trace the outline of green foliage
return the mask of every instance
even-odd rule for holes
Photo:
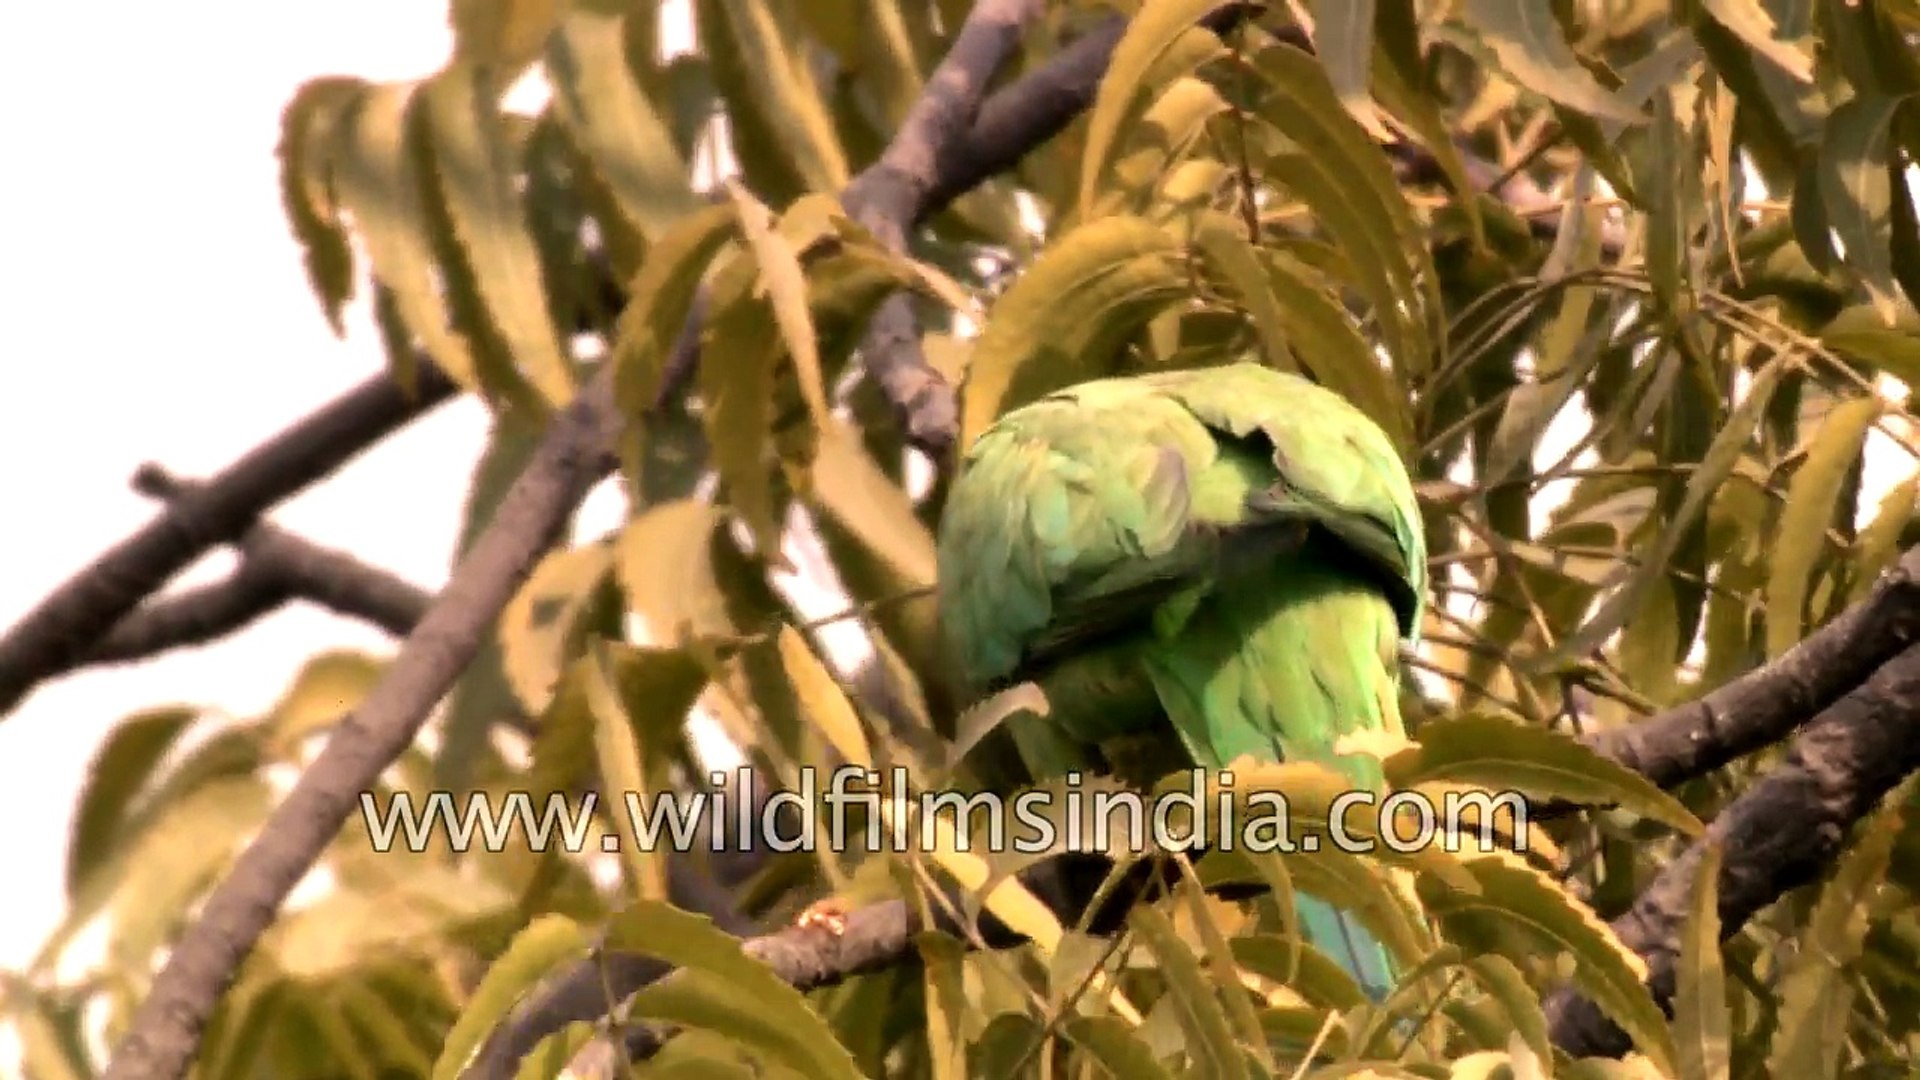
[[[503,1015],[598,934],[683,967],[635,1001],[635,1015],[685,1028],[634,1075],[1676,1077],[1866,1077],[1920,1052],[1920,834],[1904,792],[1829,874],[1726,933],[1702,876],[1669,1020],[1608,923],[1759,770],[1748,761],[1666,794],[1573,741],[1705,693],[1793,644],[1862,595],[1914,534],[1913,416],[1890,379],[1920,386],[1918,9],[1909,1],[1313,3],[1315,53],[1300,49],[1284,4],[1220,38],[1193,25],[1212,2],[1117,3],[1132,18],[1089,112],[1011,171],[926,221],[902,256],[849,219],[837,195],[877,155],[957,33],[966,3],[697,0],[697,53],[659,56],[659,5],[641,1],[454,3],[457,55],[418,83],[316,80],[286,109],[281,191],[318,300],[334,322],[365,270],[400,374],[424,354],[497,412],[495,437],[473,483],[462,547],[486,524],[550,416],[600,363],[617,366],[630,516],[617,533],[553,551],[525,583],[429,737],[386,773],[381,792],[601,792],[585,852],[473,849],[375,852],[357,813],[321,865],[332,886],[286,910],[215,1015],[197,1069],[201,1080],[453,1075]],[[917,973],[881,972],[800,994],[706,921],[667,905],[662,859],[633,851],[620,792],[686,791],[705,771],[688,719],[722,730],[763,778],[849,762],[905,767],[914,790],[970,786],[1000,727],[1045,712],[1028,688],[963,713],[933,630],[932,549],[941,495],[908,481],[918,462],[855,359],[867,317],[894,290],[910,289],[935,367],[962,385],[962,444],[1007,409],[1088,377],[1254,358],[1336,389],[1381,423],[1404,454],[1424,500],[1434,591],[1409,682],[1411,746],[1377,748],[1394,786],[1433,792],[1508,790],[1600,807],[1527,829],[1528,851],[1206,858],[1109,941],[1066,924],[950,821],[925,855],[821,851],[768,858],[738,896],[775,926],[825,891],[937,907],[941,880],[1033,942],[984,953],[929,933]],[[379,676],[377,659],[318,657],[269,716],[228,722],[187,708],[135,714],[114,731],[82,793],[67,873],[73,917],[0,999],[34,1078],[88,1077],[126,1021],[168,943],[264,818],[290,770]],[[1294,887],[1354,907],[1412,972],[1378,1004],[1296,936]],[[1568,980],[1635,1039],[1626,1062],[1572,1062],[1548,1045],[1540,998]],[[1052,5],[1024,41],[1026,71],[1055,55],[1097,4]],[[702,288],[708,295],[697,378],[670,379],[679,331]],[[499,94],[529,67],[555,90],[540,117],[502,113]],[[1332,778],[1287,766],[1268,779],[1321,810]],[[585,1035],[556,1034],[521,1075],[553,1077]],[[1863,459],[1877,445],[1903,474],[1872,507]],[[1250,903],[1202,896],[1197,883],[1239,879],[1272,889]],[[828,638],[845,630],[870,646],[846,663]],[[833,595],[823,607],[791,591],[797,574]],[[707,169],[723,142],[737,168],[722,182]],[[76,946],[97,919],[107,926],[101,955]]]

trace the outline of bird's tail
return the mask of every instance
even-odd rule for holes
[[[1303,940],[1335,961],[1353,977],[1367,996],[1375,1002],[1383,1001],[1396,985],[1395,966],[1389,953],[1352,912],[1340,909],[1317,897],[1296,892],[1296,907]]]

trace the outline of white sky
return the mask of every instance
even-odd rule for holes
[[[363,304],[354,308],[346,341],[334,339],[311,295],[278,202],[275,151],[280,110],[303,80],[330,72],[382,79],[425,76],[442,64],[450,45],[444,0],[290,0],[269,4],[199,0],[191,4],[23,5],[9,17],[10,58],[0,69],[11,151],[0,175],[0,248],[14,267],[3,320],[8,407],[0,415],[0,501],[5,527],[0,626],[11,626],[52,587],[153,516],[154,507],[127,487],[133,468],[150,458],[185,476],[205,476],[381,367],[384,361]],[[266,710],[308,655],[328,647],[392,648],[381,632],[298,605],[214,646],[47,683],[0,725],[0,853],[9,883],[0,893],[0,969],[24,966],[64,909],[61,877],[70,811],[88,758],[114,721],[142,708],[184,699],[245,715]],[[444,584],[468,471],[486,430],[485,411],[465,399],[435,412],[274,513],[274,520],[326,544],[349,549],[430,589]],[[206,581],[230,562],[223,554],[190,572]]]

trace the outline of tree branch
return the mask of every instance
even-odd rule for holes
[[[0,716],[8,712],[39,682],[82,663],[102,637],[164,583],[214,546],[237,539],[265,509],[327,475],[362,450],[454,395],[456,386],[432,364],[420,362],[415,393],[407,394],[385,372],[364,382],[235,462],[195,491],[172,502],[154,520],[61,585],[0,639]]]
[[[1906,776],[1920,768],[1920,742],[1913,725],[1920,708],[1920,646],[1910,646],[1858,687],[1822,711],[1797,737],[1785,762],[1728,806],[1684,854],[1669,864],[1612,926],[1622,941],[1648,962],[1650,988],[1664,1008],[1674,994],[1680,937],[1688,916],[1694,882],[1709,845],[1717,843],[1725,854],[1719,877],[1718,905],[1723,941],[1738,932],[1750,918],[1790,890],[1813,881],[1842,849],[1852,827]],[[1545,1003],[1553,1042],[1574,1056],[1619,1056],[1631,1048],[1628,1039],[1590,1002],[1562,989]]]
[[[495,515],[367,698],[338,725],[323,749],[177,942],[104,1073],[105,1080],[167,1080],[184,1075],[213,1007],[287,895],[335,836],[353,807],[357,792],[370,788],[381,771],[410,745],[428,714],[471,661],[496,618],[542,554],[555,526],[612,467],[611,450],[618,425],[610,366],[598,372],[574,402],[556,416],[522,475],[514,482]],[[204,507],[209,499],[189,493],[179,504]]]
[[[906,227],[915,220],[941,176],[955,167],[955,149],[974,122],[988,83],[1017,45],[1022,29],[1041,10],[1039,0],[981,0],[971,11],[949,50],[879,160],[850,183],[842,200],[848,212],[894,252],[906,249]],[[958,416],[954,388],[926,361],[910,299],[898,291],[883,302],[872,317],[861,347],[862,364],[900,416],[906,439],[938,461],[944,461],[958,432]]]
[[[1591,749],[1641,774],[1665,789],[1710,772],[1759,749],[1774,744],[1872,676],[1876,670],[1920,639],[1920,548],[1910,549],[1861,602],[1851,607],[1774,660],[1694,700],[1631,725],[1599,731],[1582,739]]]
[[[213,641],[237,630],[293,600],[307,599],[339,614],[368,621],[398,638],[409,634],[433,600],[430,592],[342,551],[325,547],[259,519],[233,544],[240,558],[239,566],[222,582],[147,601],[124,618],[72,666],[120,663],[143,659],[171,649]],[[158,465],[148,463],[137,472],[132,485],[142,493],[170,503],[201,487],[175,478]]]

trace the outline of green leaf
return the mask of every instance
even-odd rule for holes
[[[116,724],[91,761],[77,801],[68,846],[66,869],[66,891],[69,902],[79,895],[86,881],[109,859],[116,840],[129,823],[129,813],[138,795],[146,789],[157,767],[200,713],[195,708],[170,707],[134,714]]]
[[[1632,1039],[1635,1047],[1667,1075],[1672,1075],[1674,1054],[1667,1020],[1644,984],[1647,966],[1585,904],[1571,896],[1563,887],[1506,852],[1498,851],[1464,861],[1478,885],[1478,892],[1448,890],[1423,880],[1417,887],[1430,915],[1440,921],[1444,938],[1471,955],[1497,954],[1525,964],[1538,957],[1570,954],[1574,962],[1573,984]]]
[[[742,949],[740,942],[714,926],[711,920],[658,902],[643,901],[616,916],[609,924],[606,948],[656,957],[686,972],[704,975],[725,990],[726,1016],[714,1018],[710,1029],[722,1034],[737,1036],[805,1076],[856,1080],[861,1076],[852,1058],[803,995]],[[638,1013],[651,1015],[647,996],[635,999]],[[665,987],[678,978],[655,985]]]
[[[458,65],[424,85],[419,91],[426,114],[432,169],[458,249],[472,278],[489,325],[497,332],[517,369],[551,407],[563,406],[574,394],[573,368],[551,320],[539,259],[513,180],[517,172],[500,113],[487,96],[486,75]]]
[[[1050,391],[1112,371],[1112,351],[1151,314],[1187,293],[1187,282],[1179,264],[1180,246],[1167,231],[1137,217],[1114,216],[1085,223],[1050,245],[994,304],[980,336],[974,344],[962,409],[961,446],[967,445],[1004,411],[1026,403]]]
[[[1246,1061],[1213,986],[1205,977],[1199,960],[1177,934],[1167,917],[1145,905],[1134,910],[1128,922],[1159,962],[1159,973],[1169,983],[1169,993],[1186,1038],[1185,1051],[1206,1076],[1247,1079],[1249,1075]]]
[[[1880,414],[1883,405],[1877,397],[1868,395],[1834,406],[1810,441],[1806,459],[1793,476],[1775,535],[1766,592],[1768,657],[1777,657],[1801,639],[1805,620],[1803,614],[1818,561],[1827,549],[1827,533],[1833,522],[1836,504],[1847,471],[1860,456],[1867,433]]]
[[[702,205],[690,188],[691,173],[675,146],[671,132],[630,72],[626,52],[626,21],[631,18],[655,18],[656,14],[643,8],[624,15],[579,6],[568,13],[548,42],[544,67],[553,89],[554,110],[573,134],[628,222],[652,243]]]
[[[1845,249],[1845,259],[1859,274],[1883,320],[1890,326],[1894,323],[1899,297],[1889,242],[1892,215],[1888,136],[1894,113],[1910,95],[1890,96],[1865,93],[1837,107],[1827,121],[1816,167],[1819,194],[1828,221]]]
[[[502,88],[537,58],[559,14],[567,5],[560,0],[454,0],[451,4],[451,23],[454,34],[456,59],[478,67],[493,69]]]
[[[1370,92],[1375,28],[1376,0],[1318,0],[1313,6],[1315,21],[1315,51],[1341,104],[1360,125],[1382,142],[1389,137],[1375,113]]]
[[[648,508],[628,524],[616,544],[615,569],[630,611],[642,617],[651,640],[672,644],[731,636],[735,631],[717,575],[713,552],[724,517],[711,505],[694,499],[682,499]]]
[[[1194,34],[1213,36],[1195,25],[1217,5],[1213,0],[1147,0],[1129,22],[1101,78],[1087,122],[1078,192],[1079,218],[1083,225],[1093,224],[1096,197],[1127,124],[1143,110],[1153,75],[1168,78],[1191,71],[1191,64],[1178,65],[1187,69],[1166,71],[1161,61],[1184,39]]]
[[[502,651],[503,672],[514,693],[529,714],[537,715],[549,705],[562,672],[581,642],[579,637],[599,590],[613,572],[615,557],[613,545],[604,541],[552,551],[541,560],[501,613],[498,635]]]
[[[844,189],[850,172],[826,103],[812,77],[806,57],[789,50],[804,40],[782,24],[769,0],[720,0],[757,106],[765,114],[777,143],[811,191],[829,194]]]
[[[1627,768],[1604,758],[1563,732],[1484,715],[1469,714],[1428,721],[1420,726],[1418,745],[1397,752],[1382,763],[1390,784],[1398,790],[1436,781],[1451,781],[1499,791],[1514,789],[1538,799],[1560,799],[1584,805],[1615,805],[1644,818],[1665,824],[1689,836],[1701,835],[1705,826],[1683,804]]]
[[[1174,1076],[1159,1063],[1151,1046],[1123,1021],[1111,1015],[1083,1015],[1068,1018],[1060,1026],[1062,1035],[1079,1047],[1114,1080],[1174,1080]]]
[[[449,328],[447,310],[435,288],[433,251],[420,226],[426,212],[420,201],[416,161],[406,150],[413,88],[405,83],[370,87],[336,133],[334,183],[339,198],[366,247],[375,281],[390,295],[391,307],[409,336],[418,339],[430,358],[453,380],[471,391],[483,387],[483,372],[465,340]],[[488,371],[484,383],[519,383],[515,373]]]
[[[463,1067],[498,1022],[505,1017],[516,1002],[550,972],[567,962],[585,955],[591,944],[582,928],[572,920],[556,913],[538,916],[516,935],[503,954],[490,965],[448,1036],[432,1073],[433,1080],[457,1080]]]
[[[1682,936],[1673,1009],[1680,1080],[1726,1080],[1730,1077],[1732,1020],[1728,1002],[1720,940],[1721,930],[1718,907],[1718,888],[1722,851],[1718,841],[1707,844],[1695,877],[1690,914]]]
[[[334,190],[333,132],[368,88],[363,80],[325,76],[304,82],[282,112],[282,136],[275,150],[281,166],[280,185],[282,204],[295,238],[302,247],[308,279],[336,336],[344,336],[343,309],[354,293],[354,260]]]
[[[833,675],[794,628],[787,626],[780,630],[777,641],[778,651],[790,682],[803,710],[842,758],[850,765],[869,770],[876,764],[865,727]]]
[[[1416,377],[1431,369],[1433,340],[1428,319],[1441,309],[1437,278],[1425,237],[1388,162],[1371,135],[1343,111],[1322,67],[1308,54],[1288,44],[1263,50],[1254,60],[1254,68],[1278,97],[1261,107],[1261,116],[1305,153],[1283,150],[1268,161],[1275,178],[1307,202],[1336,242],[1348,250],[1387,341],[1387,347],[1405,377]]]
[[[895,570],[910,587],[931,587],[937,578],[934,535],[917,514],[905,491],[884,472],[867,451],[855,431],[833,419],[821,430],[817,453],[810,470],[809,503],[823,510]]]
[[[1549,5],[1532,0],[1464,0],[1464,14],[1496,56],[1504,69],[1518,84],[1553,101],[1597,118],[1633,123],[1643,122],[1645,117],[1599,83],[1578,61]]]

